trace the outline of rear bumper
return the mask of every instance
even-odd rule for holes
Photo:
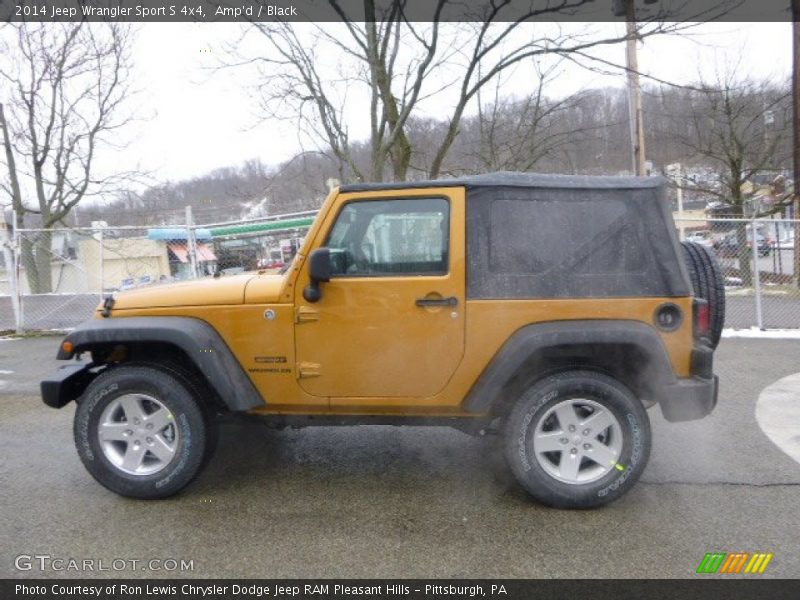
[[[691,369],[692,377],[679,379],[662,386],[659,392],[659,403],[664,416],[669,422],[686,421],[700,419],[711,413],[717,403],[718,395],[718,377],[713,374],[713,349],[708,343],[700,342],[693,349],[691,359]]]
[[[41,381],[40,386],[43,402],[47,405],[54,408],[60,408],[79,396],[94,376],[90,369],[92,365],[87,363],[64,365],[48,377]]]
[[[711,413],[717,403],[718,395],[718,378],[715,374],[709,378],[695,377],[679,380],[675,383],[663,387],[659,403],[663,414],[666,419],[673,422],[701,419]]]

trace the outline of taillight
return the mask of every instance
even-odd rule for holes
[[[707,301],[703,299],[695,298],[693,303],[694,321],[694,334],[696,338],[708,337],[710,333],[710,316],[709,307]]]

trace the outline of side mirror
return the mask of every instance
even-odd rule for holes
[[[320,300],[322,296],[321,290],[319,284],[330,280],[331,272],[331,264],[329,248],[324,247],[314,250],[309,257],[309,274],[311,281],[303,290],[303,296],[306,301],[314,303]]]

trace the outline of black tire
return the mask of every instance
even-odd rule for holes
[[[709,249],[699,244],[686,241],[682,243],[685,262],[689,273],[695,297],[705,300],[708,304],[709,312],[710,340],[712,347],[716,348],[720,340],[725,318],[725,297],[724,278],[717,258]]]
[[[162,360],[156,363],[136,361],[136,366],[146,366],[163,371],[179,380],[199,403],[203,411],[206,422],[206,445],[201,470],[210,462],[217,448],[219,436],[218,412],[211,398],[209,390],[198,380],[197,376],[178,363],[167,360]]]
[[[614,501],[628,491],[638,479],[647,464],[651,443],[651,434],[648,416],[641,403],[628,388],[613,378],[593,371],[575,370],[554,374],[535,383],[519,399],[507,417],[504,436],[506,458],[512,471],[519,482],[535,499],[547,505],[560,508],[581,509],[598,507]],[[561,436],[561,424],[551,411],[557,407],[568,406],[570,401],[576,404],[592,402],[596,412],[585,414],[584,421],[594,414],[598,416],[605,410],[616,420],[616,425],[585,435],[580,435],[590,429],[584,422],[578,421],[584,429]],[[587,479],[583,482],[565,482],[550,471],[575,448],[580,476]],[[538,458],[534,448],[533,438],[541,423],[544,434],[551,433],[559,436],[558,444],[568,439],[563,451],[550,452]],[[596,444],[605,445],[606,441],[619,448],[615,464],[604,467],[588,456],[597,450]],[[588,410],[578,405],[573,414],[580,416],[579,411]],[[545,430],[556,418],[556,428]],[[551,470],[545,467],[553,460]]]
[[[180,376],[152,366],[131,364],[110,368],[97,377],[87,388],[79,401],[74,420],[74,435],[77,451],[85,467],[98,482],[110,490],[128,498],[155,499],[171,496],[187,486],[199,473],[209,457],[208,449],[213,442],[213,426],[209,420],[206,411]],[[154,400],[167,410],[170,423],[162,432],[166,435],[172,434],[173,456],[151,473],[134,474],[113,463],[100,440],[100,422],[105,410],[127,395],[143,395]],[[149,452],[142,441],[142,466],[148,461],[156,462],[156,455]],[[127,453],[130,442],[114,442],[112,452]],[[140,427],[130,426],[129,431],[136,430],[136,436],[152,435]],[[153,402],[145,399],[145,405],[154,406]],[[128,424],[126,419],[114,425]]]

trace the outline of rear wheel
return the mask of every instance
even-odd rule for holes
[[[519,483],[536,499],[548,505],[563,508],[589,508],[604,505],[618,498],[631,488],[646,467],[651,441],[649,419],[640,402],[626,387],[611,377],[591,371],[568,371],[548,377],[536,383],[523,394],[508,416],[505,431],[506,458]]]
[[[709,249],[699,244],[691,242],[682,242],[685,262],[689,273],[695,296],[704,300],[708,303],[710,332],[710,339],[712,347],[716,348],[719,342],[724,324],[725,314],[725,298],[724,279],[717,259]]]
[[[207,416],[199,400],[181,378],[150,366],[125,365],[112,368],[100,375],[88,386],[79,403],[75,414],[74,433],[77,450],[83,463],[92,476],[105,487],[123,496],[154,499],[170,496],[189,484],[204,466],[214,438],[212,431],[215,425]]]

